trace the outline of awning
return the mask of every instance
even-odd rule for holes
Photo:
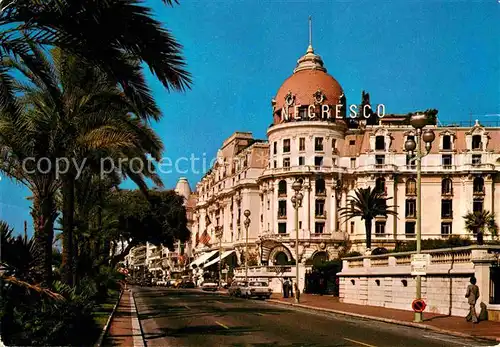
[[[206,253],[201,256],[190,264],[190,267],[193,267],[193,265],[200,266],[198,265],[202,264],[212,257],[212,256],[218,252],[219,251],[215,250],[208,253]]]
[[[204,265],[204,268],[206,268],[218,262],[222,259],[226,258],[227,257],[236,251],[232,250],[229,250],[231,251],[226,251],[223,253],[222,253],[221,257],[217,257],[211,261]]]

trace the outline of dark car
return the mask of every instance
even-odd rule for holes
[[[195,288],[195,285],[193,281],[191,280],[183,280],[180,285],[179,287],[182,288]]]
[[[232,296],[238,297],[241,296],[241,289],[245,287],[246,287],[247,283],[244,281],[233,281],[229,287],[228,290],[229,295]]]

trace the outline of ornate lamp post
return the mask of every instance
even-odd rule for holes
[[[302,190],[302,181],[297,180],[292,184],[292,188],[295,192],[291,199],[292,203],[295,210],[295,220],[296,240],[295,244],[296,272],[296,279],[295,284],[296,282],[295,295],[295,302],[299,304],[299,296],[300,298],[299,289],[299,250],[298,246],[299,240],[299,225],[298,208],[302,206],[303,195],[300,191]]]
[[[222,253],[221,255],[222,249],[222,243],[223,231],[223,227],[221,226],[217,226],[216,229],[216,236],[219,240],[219,258],[218,269],[219,279],[218,284],[219,282],[219,287],[221,286],[222,272],[222,267],[221,263],[222,259]]]
[[[248,231],[250,224],[251,220],[250,219],[251,211],[247,209],[247,210],[244,211],[244,216],[246,217],[244,221],[244,225],[246,230],[245,247],[245,281],[248,281]]]
[[[416,226],[417,230],[416,241],[417,239],[416,251],[417,255],[421,253],[421,173],[421,166],[422,158],[429,154],[435,137],[434,131],[428,129],[423,132],[423,128],[427,125],[427,116],[424,114],[416,114],[411,117],[410,123],[416,130],[415,140],[409,138],[405,143],[405,150],[409,152],[412,155],[417,148],[417,153],[413,160],[417,162],[417,204],[416,208],[417,212],[417,222]],[[421,299],[421,275],[416,275],[416,299]],[[422,322],[423,318],[423,314],[419,312],[415,312],[414,322]],[[422,152],[422,139],[425,144],[425,153]]]

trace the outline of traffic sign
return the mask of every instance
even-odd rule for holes
[[[417,299],[413,301],[411,305],[413,310],[416,312],[420,312],[420,313],[424,311],[426,307],[425,301],[421,299]]]
[[[427,272],[427,268],[430,262],[430,255],[428,254],[412,254],[411,259],[411,275],[414,276],[420,275],[421,276],[425,276]]]

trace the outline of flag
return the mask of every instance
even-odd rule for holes
[[[200,242],[204,244],[204,245],[208,245],[210,242],[210,237],[207,231],[205,230],[201,237],[200,238]]]

